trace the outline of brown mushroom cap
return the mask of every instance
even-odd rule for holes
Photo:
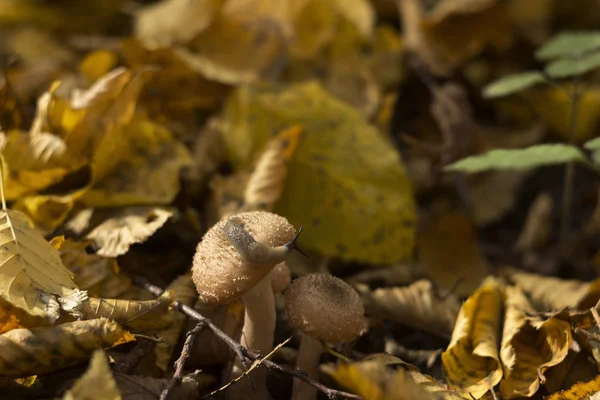
[[[285,261],[278,264],[273,268],[272,281],[272,291],[275,293],[281,293],[290,285],[291,281],[291,273]]]
[[[198,291],[200,300],[206,304],[224,304],[229,303],[238,298],[258,283],[275,265],[248,266],[224,235],[224,228],[229,218],[224,218],[207,231],[197,248],[193,259],[192,272],[192,278]],[[262,211],[253,211],[236,214],[244,223],[244,228],[256,241],[273,247],[282,246],[295,237],[295,229],[285,218],[273,213]]]
[[[319,273],[313,273],[297,279],[289,286],[285,293],[285,306],[288,317],[292,323],[300,329],[303,333],[320,340],[327,342],[342,343],[352,341],[357,338],[364,327],[364,306],[357,292],[349,285],[342,280],[329,274]]]

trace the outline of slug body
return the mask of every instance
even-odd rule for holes
[[[256,241],[249,232],[245,230],[243,221],[237,217],[233,217],[229,219],[224,227],[224,234],[228,242],[236,249],[243,261],[251,265],[262,266],[271,264],[274,265],[284,261],[294,246],[297,236],[289,242],[284,245],[276,247],[272,247]]]

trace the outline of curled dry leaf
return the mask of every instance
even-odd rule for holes
[[[501,270],[502,275],[521,288],[531,301],[537,311],[542,311],[561,310],[567,307],[572,307],[578,309],[583,309],[591,307],[600,299],[600,280],[596,280],[589,282],[562,279],[525,272],[514,268],[507,267]]]
[[[130,245],[143,242],[158,230],[173,215],[172,211],[164,208],[154,207],[129,207],[120,211],[114,216],[105,221],[93,229],[87,236],[88,239],[92,239],[95,245],[98,249],[97,254],[106,257],[115,257],[125,254],[129,249]]]
[[[91,298],[84,302],[81,311],[84,319],[92,319],[104,317],[111,319],[128,328],[136,331],[162,329],[171,325],[173,321],[165,316],[166,312],[172,301],[171,293],[167,291],[160,297],[154,300],[139,301],[115,299]]]
[[[367,289],[359,291],[365,304],[366,311],[370,314],[399,322],[417,329],[421,329],[450,339],[460,307],[460,303],[457,297],[452,294],[442,298],[438,295],[429,281],[425,280],[420,280],[406,287],[379,288],[371,292]]]
[[[287,174],[287,164],[294,152],[298,144],[303,129],[297,125],[283,131],[270,141],[265,150],[259,158],[253,172],[251,174],[244,193],[244,206],[251,208],[262,208],[271,211],[281,196],[284,188]]]
[[[389,369],[384,361],[368,360],[347,364],[340,364],[334,367],[330,365],[325,365],[325,371],[344,387],[359,395],[366,400],[410,400],[414,399],[431,400],[456,400],[463,399],[459,395],[445,388],[433,378],[420,372],[414,368],[406,368],[402,367],[397,370]]]
[[[88,296],[78,289],[68,269],[64,266],[58,253],[32,225],[26,215],[17,211],[3,210],[0,213],[0,240],[3,244],[0,248],[0,270],[2,274],[0,281],[0,296],[8,302],[32,315],[42,317],[54,322],[59,316],[61,307],[69,312],[76,313],[82,302]]]
[[[505,374],[504,378],[500,383],[500,391],[503,398],[508,399],[522,396],[529,397],[536,393],[540,386],[545,380],[544,372],[549,368],[562,362],[566,357],[572,341],[570,322],[554,317],[544,320],[539,317],[526,318],[526,314],[530,314],[535,311],[520,288],[516,286],[506,287],[506,310],[500,354]]]
[[[500,327],[502,322],[503,302],[503,289],[499,281],[488,276],[481,286],[462,306],[458,316],[450,344],[442,356],[444,375],[450,387],[467,396],[471,396],[476,399],[480,399],[498,383],[502,378],[503,373],[498,350],[500,342]]]
[[[121,400],[121,396],[114,378],[108,364],[105,352],[100,349],[93,353],[88,369],[75,383],[72,388],[65,393],[62,400],[85,400],[89,399],[100,400]]]
[[[102,318],[92,320],[71,322],[52,327],[43,327],[31,329],[16,329],[0,335],[0,375],[10,377],[24,377],[36,374],[41,374],[59,369],[86,359],[96,350],[102,348],[109,348],[135,339],[131,333],[123,330],[116,322]]]

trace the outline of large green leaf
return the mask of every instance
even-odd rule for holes
[[[505,76],[497,80],[492,82],[485,87],[483,91],[483,96],[487,98],[493,98],[505,96],[515,93],[540,83],[545,83],[546,79],[542,73],[538,71],[526,71],[528,72],[517,73]]]
[[[224,139],[234,167],[239,171],[248,168],[273,136],[292,125],[301,125],[303,132],[295,151],[288,163],[287,178],[282,196],[276,206],[275,211],[285,216],[296,226],[303,225],[306,232],[300,237],[301,245],[318,251],[325,255],[377,264],[394,262],[409,257],[414,249],[415,206],[411,188],[398,153],[372,126],[365,122],[356,110],[331,96],[315,82],[291,86],[246,86],[235,91],[227,100],[223,115]]]
[[[475,173],[487,170],[527,170],[546,165],[561,164],[573,161],[586,161],[584,154],[578,149],[572,146],[561,144],[542,144],[523,149],[509,150],[492,150],[484,154],[466,158],[458,161],[445,167],[447,171],[460,171],[470,173]]]
[[[593,50],[600,49],[600,32],[588,32],[582,31],[580,32],[565,32],[557,35],[537,50],[534,56],[539,60],[550,60],[555,58],[574,57],[580,56],[585,53]]]

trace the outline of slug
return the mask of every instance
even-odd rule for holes
[[[304,228],[300,227],[295,237],[287,243],[281,246],[273,247],[256,241],[252,236],[244,227],[244,223],[241,218],[233,216],[229,219],[224,227],[224,234],[227,240],[236,250],[244,261],[249,264],[259,266],[270,265],[274,265],[284,261],[292,250],[297,249],[302,255],[307,255],[296,247],[296,241]]]

